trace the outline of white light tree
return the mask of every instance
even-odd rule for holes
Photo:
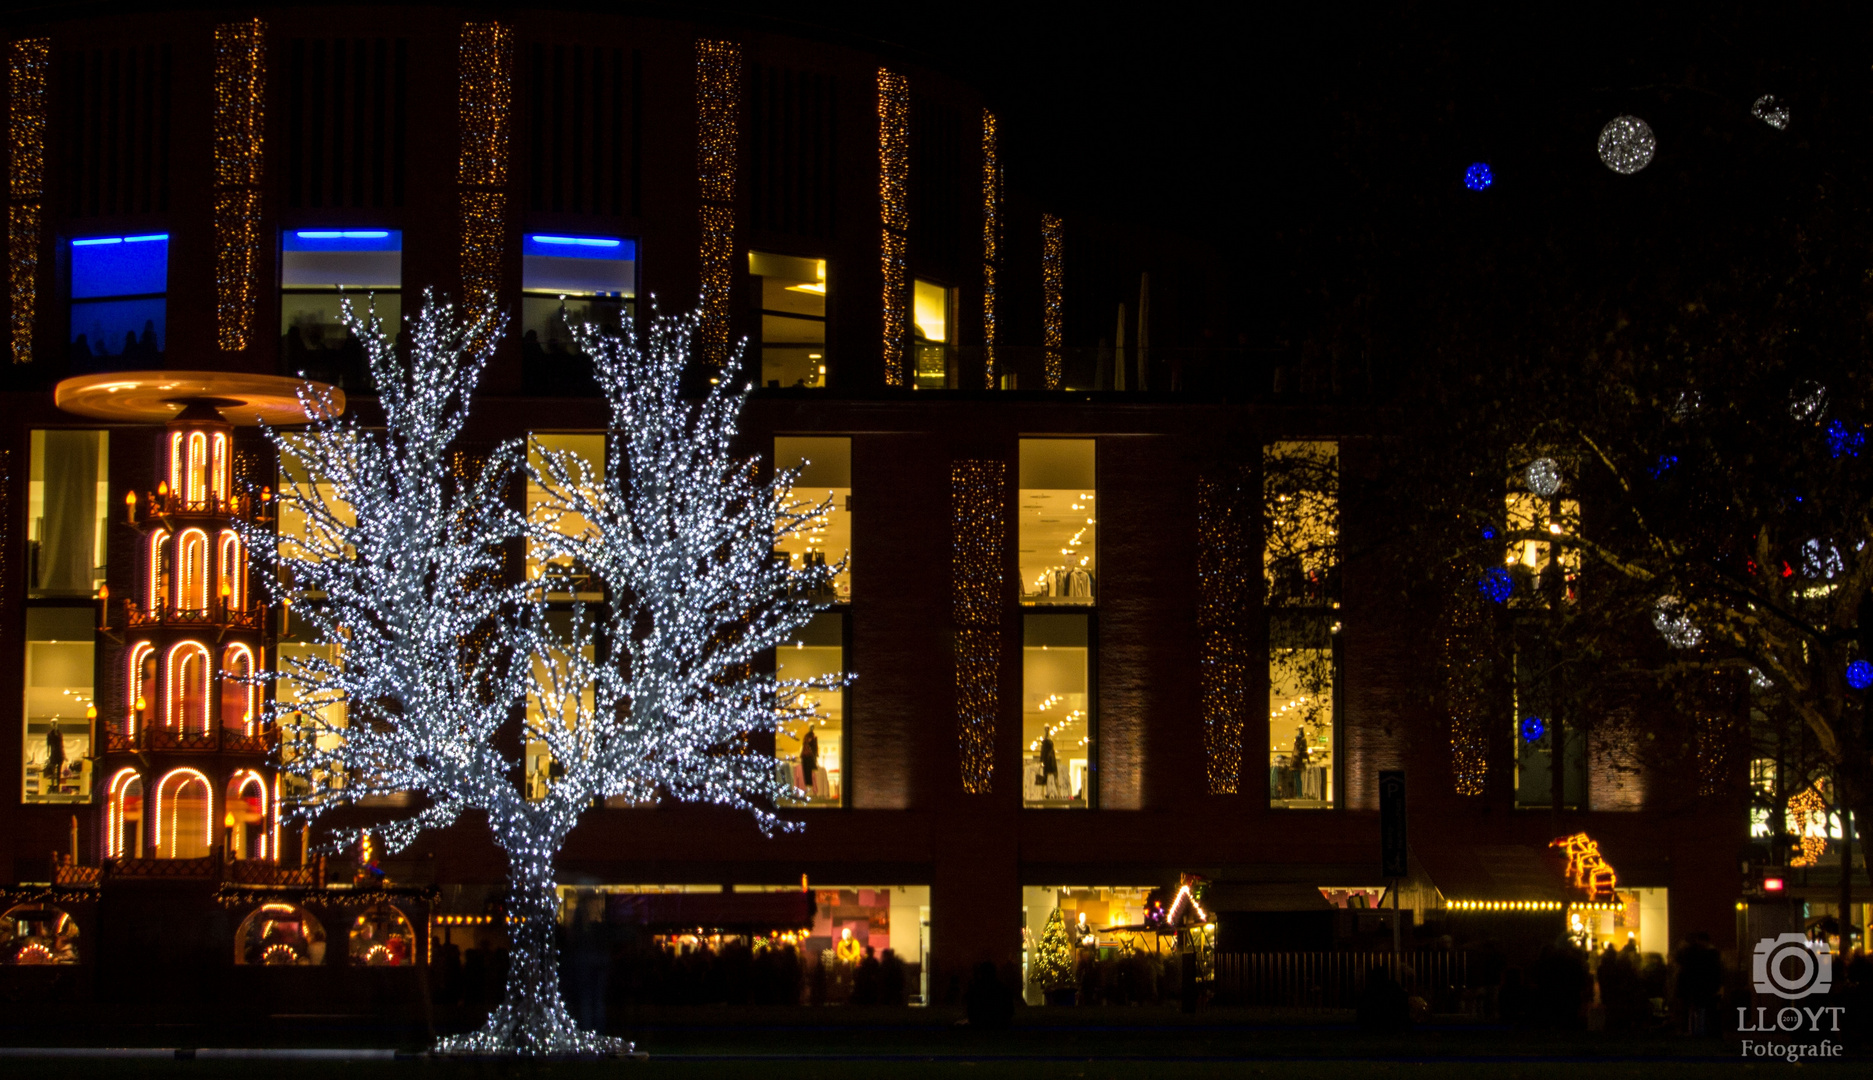
[[[407,363],[377,320],[345,316],[368,356],[384,425],[377,429],[311,396],[304,433],[268,432],[291,467],[277,499],[280,518],[304,521],[293,537],[252,529],[248,540],[278,560],[277,599],[293,608],[312,641],[337,647],[283,657],[273,717],[288,737],[282,767],[302,780],[288,806],[309,822],[377,795],[413,794],[416,811],[370,828],[392,852],[469,811],[481,811],[509,861],[510,962],[504,999],[481,1030],[441,1040],[443,1052],[608,1053],[628,1048],[621,1041],[580,1029],[563,1004],[559,983],[554,856],[583,813],[613,797],[636,805],[670,798],[746,809],[764,831],[788,827],[771,810],[782,794],[769,741],[776,725],[811,719],[816,691],[843,686],[844,676],[788,681],[760,672],[762,653],[784,642],[819,609],[834,567],[791,568],[773,548],[823,510],[791,500],[791,471],[761,483],[758,465],[732,449],[746,390],[721,382],[697,399],[680,391],[694,317],[655,317],[644,342],[587,332],[582,339],[612,412],[604,475],[569,453],[529,452],[524,439],[501,444],[479,468],[466,467],[456,444],[502,319],[458,320],[452,307],[428,297],[409,326]],[[524,581],[505,570],[502,548],[519,539],[532,546],[536,566],[575,565],[602,586],[607,603],[571,602],[549,576]],[[530,784],[519,748],[543,744],[551,767]],[[510,497],[522,475],[545,497],[526,509]],[[339,844],[356,843],[360,828],[334,829]]]

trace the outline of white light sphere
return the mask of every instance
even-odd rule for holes
[[[1779,130],[1786,129],[1790,119],[1790,109],[1774,95],[1764,94],[1753,103],[1751,111],[1754,117]]]
[[[1656,148],[1656,139],[1650,127],[1640,118],[1622,114],[1606,124],[1599,135],[1598,152],[1601,159],[1608,168],[1623,175],[1631,175],[1643,169],[1652,161]]]
[[[1529,489],[1537,495],[1544,497],[1552,496],[1559,489],[1562,480],[1561,471],[1556,461],[1549,457],[1541,457],[1528,464],[1525,474],[1525,480]]]
[[[1693,624],[1683,609],[1683,602],[1677,596],[1667,596],[1659,599],[1655,604],[1652,616],[1653,624],[1670,647],[1678,649],[1695,648],[1701,641],[1702,631]]]

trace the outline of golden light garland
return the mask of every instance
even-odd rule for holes
[[[261,229],[259,188],[264,164],[265,22],[254,19],[241,22],[218,24],[215,29],[214,110],[215,190],[213,205],[216,246],[216,322],[218,347],[232,352],[248,348],[257,319]]]
[[[1044,381],[1046,390],[1058,389],[1062,383],[1063,301],[1063,227],[1060,218],[1050,214],[1042,214],[1043,337],[1044,353]]]
[[[1596,901],[1611,898],[1617,885],[1617,876],[1612,866],[1602,857],[1597,843],[1585,832],[1553,839],[1548,847],[1561,850],[1567,858],[1566,872],[1575,887],[1586,892]]]
[[[47,116],[46,82],[49,65],[50,38],[34,38],[12,42],[9,52],[9,89],[10,127],[8,244],[10,279],[12,362],[29,363],[32,359],[33,328],[35,319]]]
[[[499,189],[507,183],[507,161],[511,129],[513,29],[498,22],[463,23],[459,45],[459,146],[458,182],[461,186],[461,258],[462,307],[470,319],[478,318],[492,306],[498,306],[505,233],[506,193]]]
[[[880,67],[877,74],[877,109],[879,124],[879,184],[881,228],[882,324],[881,361],[886,386],[904,386],[904,340],[906,329],[906,293],[905,284],[908,219],[909,125],[909,91],[907,78]]]
[[[1787,813],[1795,820],[1800,846],[1800,854],[1788,860],[1791,867],[1816,866],[1827,851],[1828,804],[1817,783],[1790,798]],[[1808,828],[1818,818],[1821,823],[1820,833],[1811,833]]]
[[[505,220],[505,192],[465,190],[461,192],[461,275],[464,298],[463,306],[470,318],[478,318],[488,303],[499,303],[494,297],[498,296]]]
[[[983,171],[983,345],[985,388],[994,390],[997,380],[995,351],[997,335],[996,302],[996,276],[999,263],[999,245],[1001,226],[1002,175],[998,155],[998,124],[994,114],[984,109],[982,139]]]
[[[739,126],[741,102],[741,50],[738,42],[698,38],[696,45],[697,158],[701,234],[699,244],[700,280],[699,298],[700,320],[694,340],[704,362],[720,367],[727,362],[731,325],[731,298],[735,259],[735,202],[738,177]]]
[[[1487,717],[1489,712],[1483,665],[1488,644],[1488,626],[1479,595],[1470,589],[1460,590],[1447,620],[1442,642],[1441,670],[1443,701],[1449,721],[1449,740],[1454,794],[1461,796],[1479,796],[1485,793],[1488,761]]]
[[[1239,794],[1244,730],[1250,711],[1250,652],[1245,632],[1245,616],[1250,607],[1248,588],[1253,581],[1250,493],[1252,489],[1248,470],[1237,466],[1197,480],[1198,624],[1202,633],[1198,671],[1200,714],[1203,724],[1206,777],[1210,794]]]
[[[958,748],[962,787],[967,794],[991,794],[1002,648],[1001,589],[1007,476],[1006,463],[995,460],[958,460],[951,468],[953,620],[955,624],[955,663]]]

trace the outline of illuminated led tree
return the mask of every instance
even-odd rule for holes
[[[749,810],[764,830],[779,825],[770,808],[780,791],[767,738],[777,723],[812,718],[813,691],[843,680],[783,681],[757,671],[756,659],[810,619],[834,566],[792,570],[771,556],[775,539],[803,526],[813,511],[788,499],[792,473],[762,484],[755,464],[730,453],[744,393],[720,384],[699,400],[678,390],[695,319],[657,319],[644,349],[628,338],[585,341],[612,407],[614,434],[604,477],[569,456],[545,454],[530,465],[524,441],[504,443],[477,469],[455,447],[500,318],[458,319],[451,307],[429,300],[409,325],[406,364],[377,320],[346,319],[362,341],[380,397],[381,429],[308,400],[315,421],[302,436],[270,432],[290,467],[278,511],[304,520],[303,536],[251,538],[275,546],[282,594],[316,641],[336,650],[286,659],[274,716],[292,737],[284,766],[303,781],[292,807],[308,820],[381,794],[415,793],[417,812],[373,829],[391,851],[471,810],[483,812],[509,860],[510,964],[505,997],[481,1031],[441,1041],[448,1052],[589,1053],[623,1050],[623,1042],[579,1030],[560,998],[555,931],[558,903],[552,859],[583,812],[609,799],[705,801]],[[504,571],[503,545],[522,538],[548,566],[569,559],[599,579],[611,604],[569,603],[548,578],[516,581]],[[507,496],[521,473],[547,492],[546,508],[518,509]],[[551,765],[534,783],[513,753],[518,745],[544,745]]]

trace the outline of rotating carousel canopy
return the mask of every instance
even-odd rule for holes
[[[205,371],[150,371],[109,373],[69,378],[56,385],[55,404],[65,411],[96,419],[123,422],[167,422],[191,405],[207,404],[216,410],[230,424],[286,426],[305,424],[310,418],[306,402],[329,399],[335,416],[343,412],[347,403],[342,390],[306,380],[281,376]]]

